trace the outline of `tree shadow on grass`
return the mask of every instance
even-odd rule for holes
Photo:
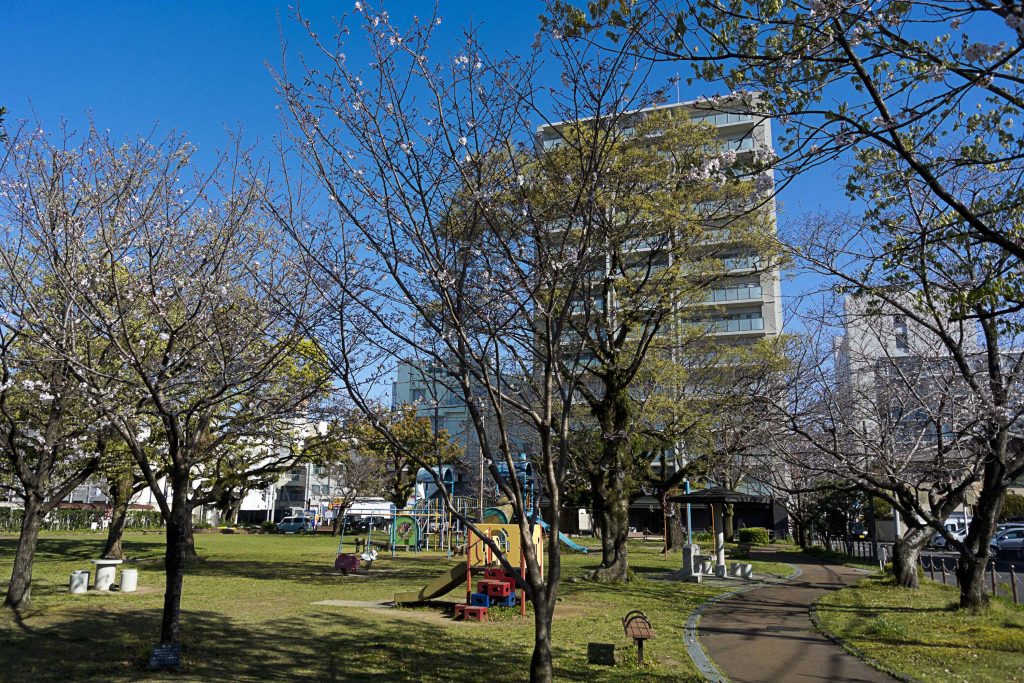
[[[531,650],[519,644],[502,645],[500,627],[483,624],[461,624],[445,627],[368,614],[359,610],[330,611],[272,619],[258,624],[237,622],[212,612],[185,612],[182,618],[183,634],[182,670],[178,674],[148,672],[145,668],[159,629],[159,609],[88,613],[80,608],[66,611],[58,621],[37,624],[32,617],[20,621],[9,616],[0,621],[0,661],[7,662],[0,679],[24,681],[162,680],[166,678],[212,681],[318,680],[325,683],[356,681],[417,681],[432,680],[512,682],[526,679]],[[582,653],[555,648],[556,677],[561,680],[622,680],[625,670],[603,669],[582,677],[580,667]],[[645,676],[644,680],[676,680],[674,676]]]
[[[40,537],[36,550],[35,558],[37,562],[49,562],[88,561],[99,557],[105,543],[105,535],[74,537],[49,537],[44,535]],[[166,546],[162,538],[157,537],[152,540],[126,539],[124,545],[127,556],[148,559],[162,556]],[[13,557],[18,541],[17,536],[0,538],[0,556]]]

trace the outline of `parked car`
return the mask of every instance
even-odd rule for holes
[[[355,532],[365,533],[371,530],[382,530],[387,528],[390,522],[389,518],[381,516],[365,516],[357,521],[355,527]]]
[[[282,533],[305,533],[310,527],[310,519],[303,517],[287,517],[277,524],[277,530]]]
[[[941,533],[936,533],[933,537],[930,543],[934,548],[943,549],[947,547],[948,543],[945,537]],[[966,526],[958,529],[951,530],[952,534],[957,540],[962,541],[966,536],[968,532],[968,528]]]
[[[343,529],[347,532],[355,531],[358,525],[358,520],[356,516],[351,514],[346,514],[339,525],[339,529]]]
[[[992,540],[989,547],[999,553],[1020,553],[1024,548],[1024,528],[1011,528],[998,533]]]
[[[866,527],[861,523],[852,523],[850,526],[850,531],[852,540],[867,540],[869,537],[869,533]]]

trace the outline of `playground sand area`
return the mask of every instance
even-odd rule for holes
[[[345,576],[330,572],[338,540],[327,536],[237,535],[197,535],[198,560],[190,565],[183,585],[183,674],[150,674],[144,666],[158,633],[163,594],[162,538],[129,534],[124,545],[139,571],[139,593],[109,595],[98,601],[67,593],[68,574],[87,565],[99,552],[103,540],[99,534],[46,534],[42,537],[34,573],[33,608],[16,621],[9,613],[0,618],[0,659],[8,663],[0,679],[44,681],[71,680],[279,680],[291,679],[421,681],[463,680],[520,681],[526,677],[533,639],[532,611],[521,619],[516,608],[500,608],[486,624],[453,620],[449,609],[466,598],[465,582],[424,605],[389,607],[396,593],[419,590],[461,562],[443,552],[399,552],[395,558],[383,552],[368,573]],[[683,629],[688,612],[726,587],[651,580],[678,569],[679,555],[663,556],[659,542],[630,544],[630,558],[635,580],[622,586],[575,580],[598,565],[599,557],[565,551],[552,643],[557,680],[616,681],[700,681],[683,645]],[[622,632],[621,617],[634,608],[646,612],[658,634],[647,646],[644,670],[635,668],[635,649]],[[620,663],[613,667],[589,665],[586,652],[589,642],[614,643]],[[9,575],[16,538],[0,537],[0,574]],[[785,566],[754,566],[757,573],[788,574]]]

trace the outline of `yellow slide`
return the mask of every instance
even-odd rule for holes
[[[393,600],[397,604],[403,604],[423,602],[443,596],[460,585],[465,585],[467,567],[466,562],[460,562],[444,574],[417,591],[411,591],[396,593]]]

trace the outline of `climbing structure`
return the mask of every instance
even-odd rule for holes
[[[414,604],[444,596],[464,582],[466,589],[466,603],[455,606],[455,614],[468,620],[487,621],[489,608],[496,606],[520,607],[520,614],[525,616],[525,590],[516,588],[516,579],[525,575],[525,557],[522,552],[518,524],[478,524],[477,529],[480,534],[470,532],[466,550],[466,561],[456,565],[435,580],[417,590],[397,593],[395,597],[395,604]],[[544,565],[543,544],[543,532],[538,524],[532,527],[532,542],[538,550],[542,574]],[[499,565],[492,549],[483,539],[487,538],[502,552],[507,562],[514,568],[511,572]]]

